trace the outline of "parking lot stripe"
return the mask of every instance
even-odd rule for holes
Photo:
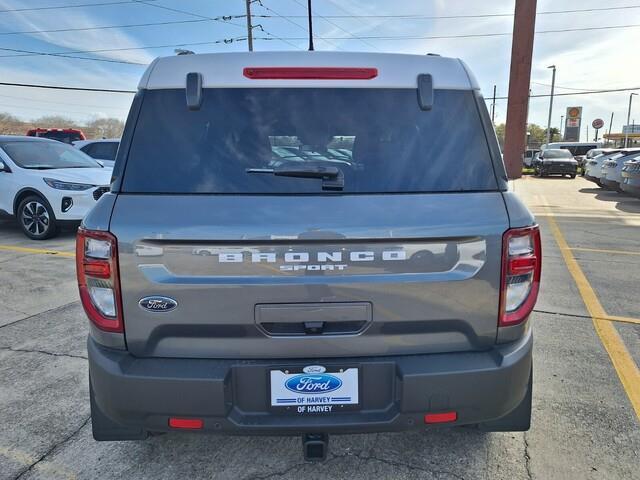
[[[71,252],[66,252],[54,250],[44,249],[40,249],[23,247],[3,245],[0,245],[0,250],[9,251],[19,252],[23,253],[42,254],[52,255],[64,257],[75,258],[75,253]]]
[[[596,331],[611,360],[626,393],[639,420],[640,418],[640,371],[631,356],[612,322],[604,319],[608,317],[591,286],[571,251],[553,216],[549,215],[547,219],[550,229],[560,249],[568,269],[575,281],[582,298],[591,316]]]
[[[577,251],[581,251],[599,253],[619,254],[622,255],[636,255],[640,256],[640,252],[636,251],[615,250],[603,249],[598,249],[583,247],[570,247],[570,250]]]

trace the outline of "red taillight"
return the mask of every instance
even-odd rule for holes
[[[539,289],[541,273],[541,245],[539,227],[535,225],[530,227],[510,229],[503,236],[502,266],[499,327],[516,325],[526,320],[533,309],[537,299]]]
[[[248,78],[257,80],[264,79],[316,80],[368,80],[377,77],[378,73],[377,68],[328,67],[247,67],[243,69],[243,75]]]
[[[107,232],[87,230],[80,227],[76,240],[76,261],[77,277],[80,296],[84,310],[92,323],[98,328],[104,331],[122,333],[124,329],[122,317],[122,307],[118,266],[117,259],[117,240],[113,235]]]
[[[451,411],[452,412],[435,413],[431,413],[425,414],[424,419],[424,423],[427,424],[448,423],[453,422],[457,420],[457,412]]]
[[[203,429],[203,419],[197,419],[181,418],[169,417],[169,425],[171,428],[184,429]]]

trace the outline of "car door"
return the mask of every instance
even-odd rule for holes
[[[20,173],[6,153],[0,147],[0,161],[5,165],[5,170],[0,172],[0,211],[4,211],[11,214],[13,213],[13,201],[18,190],[20,188],[18,179],[20,175]]]

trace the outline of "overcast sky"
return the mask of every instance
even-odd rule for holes
[[[134,90],[146,64],[156,57],[173,54],[173,46],[161,48],[140,48],[145,47],[230,40],[246,36],[245,18],[214,22],[203,17],[244,14],[245,0],[143,0],[148,3],[106,0],[0,0],[0,80],[6,82],[48,84]],[[468,0],[406,0],[402,2],[375,0],[314,0],[316,49],[421,53],[432,52],[464,59],[476,74],[486,97],[490,97],[495,83],[499,97],[508,93],[511,36],[434,39],[353,39],[349,35],[370,37],[427,36],[509,33],[512,28],[512,16],[455,19],[342,18],[323,19],[321,15],[402,15],[447,16],[495,14],[512,14],[514,0],[483,2]],[[625,28],[538,34],[535,41],[531,86],[533,94],[549,93],[552,72],[546,66],[557,65],[556,93],[569,93],[585,89],[640,87],[640,61],[637,54],[640,41],[640,0],[580,0],[538,0],[538,12],[613,7],[636,7],[609,11],[538,14],[536,31],[591,27],[632,26]],[[81,122],[102,115],[125,118],[132,95],[121,94],[69,92],[0,86],[0,109],[26,119],[48,114],[64,114]],[[262,5],[253,3],[253,14],[273,17],[253,19],[264,27],[265,32],[255,31],[257,37],[273,40],[255,40],[255,51],[306,49],[306,18],[281,18],[275,15],[293,16],[306,14],[306,0],[262,0]],[[558,127],[567,106],[584,106],[584,120],[602,117],[607,122],[614,111],[613,131],[619,131],[626,118],[629,92],[556,97],[552,125]],[[202,44],[185,47],[198,52],[222,52],[247,50],[246,42]],[[548,98],[531,100],[530,122],[546,125]],[[16,51],[59,53],[102,49],[122,49],[118,51],[75,54],[94,60],[25,54]],[[176,21],[186,21],[180,24],[43,33],[33,31],[74,29]],[[107,5],[59,9],[36,9],[42,7],[111,2]],[[506,101],[497,101],[496,122],[505,121]],[[640,124],[640,97],[636,97],[633,117]],[[322,37],[347,37],[323,42]],[[179,9],[187,14],[160,7]]]

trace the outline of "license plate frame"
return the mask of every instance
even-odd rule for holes
[[[268,388],[267,395],[267,403],[272,413],[303,415],[324,415],[345,412],[353,412],[361,409],[362,371],[359,365],[326,365],[328,366],[286,367],[271,367],[266,370]],[[304,393],[292,391],[284,385],[291,380],[290,386],[297,384],[293,377],[323,377],[322,379],[316,378],[315,383],[327,383],[329,377],[336,378],[342,382],[340,387],[326,391],[316,390]],[[279,399],[288,401],[284,402],[275,402]]]

